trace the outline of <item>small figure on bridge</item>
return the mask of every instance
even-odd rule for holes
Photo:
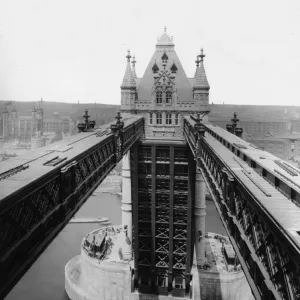
[[[199,243],[201,241],[203,237],[202,232],[201,230],[198,231],[198,235]]]

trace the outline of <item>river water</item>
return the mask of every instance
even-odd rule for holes
[[[36,300],[67,300],[69,299],[64,289],[64,268],[66,263],[73,257],[80,253],[80,245],[83,238],[87,233],[95,229],[99,228],[99,224],[92,223],[88,224],[79,223],[75,224],[73,223],[66,226],[63,230],[53,241],[27,272],[8,295],[4,300],[21,300],[25,299]],[[103,187],[102,184],[95,195],[89,198],[76,215],[76,217],[94,217],[103,216],[108,217],[113,224],[121,224],[121,197],[117,195],[113,195],[106,193],[99,193]],[[207,201],[206,231],[213,232],[226,235],[225,230],[222,224],[217,211],[212,201]]]

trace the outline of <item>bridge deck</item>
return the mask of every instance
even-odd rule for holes
[[[213,148],[215,152],[240,182],[245,186],[249,193],[253,194],[256,200],[270,216],[274,222],[279,225],[281,230],[285,232],[295,243],[300,252],[300,235],[296,232],[300,230],[300,208],[296,205],[279,191],[259,174],[251,168],[241,159],[224,146],[210,134],[207,134],[205,139],[209,145]],[[265,157],[273,158],[271,154],[256,149],[254,150],[249,150],[253,153],[258,154],[257,152],[262,152]],[[267,161],[267,165],[272,165],[272,160]],[[231,139],[234,140],[234,135]],[[276,167],[277,165],[273,162]],[[239,143],[241,143],[239,138]],[[267,193],[270,197],[266,195]]]
[[[6,178],[0,179],[0,202],[4,200],[7,196],[11,196],[13,193],[27,185],[34,183],[34,181],[40,179],[55,170],[61,168],[62,163],[69,162],[75,159],[80,155],[89,149],[95,146],[106,139],[110,134],[110,125],[115,122],[111,122],[92,132],[83,132],[36,150],[29,153],[0,163],[0,176],[5,177],[3,173],[12,171],[12,174]],[[57,157],[65,159],[63,162],[55,166],[45,165],[44,164]],[[134,116],[124,120],[124,127],[141,118],[142,117]],[[21,167],[25,167],[26,169],[14,173],[12,169]],[[102,137],[100,133],[104,133]]]
[[[275,173],[280,176],[280,179],[288,185],[292,185],[294,189],[300,193],[300,175],[299,170],[295,167],[286,162],[282,164],[292,171],[295,175],[293,176],[274,161],[282,161],[282,160],[270,153],[260,149],[250,143],[243,140],[219,127],[212,125],[207,125],[207,129],[208,128],[224,139],[236,148],[243,154],[244,154],[251,159],[256,163],[264,168],[271,173]]]
[[[200,124],[199,120],[189,117],[185,117],[184,126],[184,136],[195,157],[198,167],[202,173],[230,239],[256,299],[299,299],[300,291],[299,277],[300,271],[300,170],[275,156],[258,148],[221,128],[207,124]]]

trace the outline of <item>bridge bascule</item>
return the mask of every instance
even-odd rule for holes
[[[203,53],[197,57],[195,78],[188,81],[175,52],[173,41],[165,32],[158,41],[155,53],[143,78],[138,80],[130,65],[130,54],[122,86],[122,118],[119,113],[115,122],[98,127],[93,123],[80,124],[80,133],[61,141],[3,162],[0,166],[0,299],[4,298],[37,258],[70,220],[119,161],[124,158],[130,193],[123,196],[123,211],[128,227],[128,235],[132,242],[129,251],[124,254],[130,258],[133,251],[132,291],[186,297],[190,296],[191,269],[194,255],[200,270],[205,263],[205,186],[208,188],[255,298],[260,299],[300,299],[300,170],[243,140],[235,116],[227,131],[208,123],[203,116],[209,112],[208,99],[209,88],[203,65]],[[172,283],[178,277],[184,279],[184,286],[174,287]],[[189,92],[183,89],[190,81],[193,86]],[[188,101],[183,101],[181,97],[190,97]]]

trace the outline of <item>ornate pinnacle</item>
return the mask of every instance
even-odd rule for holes
[[[237,124],[239,121],[238,117],[237,119],[237,114],[238,113],[234,112],[234,116],[233,119],[231,119],[232,124],[227,124],[226,127],[227,131],[232,133],[233,134],[237,135],[238,137],[242,137],[243,129],[241,128],[237,128]]]
[[[85,114],[83,115],[84,123],[79,123],[78,126],[79,132],[85,132],[90,131],[95,128],[94,127],[96,123],[95,121],[91,121],[89,120],[90,116],[88,115],[88,111],[89,110],[85,109]]]
[[[196,61],[196,66],[199,67],[200,59],[199,61],[199,56],[198,55],[196,59],[195,63]]]
[[[120,121],[122,118],[120,114],[120,110],[119,112],[118,110],[117,115],[115,118],[117,119],[117,123],[115,123],[119,125],[121,122]]]
[[[135,59],[135,55],[133,55],[132,59],[133,57],[132,64],[134,68],[135,66],[136,60]]]
[[[166,34],[167,30],[166,25],[164,28],[164,31]]]
[[[201,48],[201,54],[198,56],[202,59],[200,61],[202,62],[205,56],[203,53],[203,48]]]
[[[128,50],[128,53],[126,57],[128,62],[130,62],[131,55],[130,54],[130,50]]]
[[[237,114],[238,113],[234,112],[234,118],[230,120],[236,125],[238,121],[239,123],[239,119],[237,119]]]

